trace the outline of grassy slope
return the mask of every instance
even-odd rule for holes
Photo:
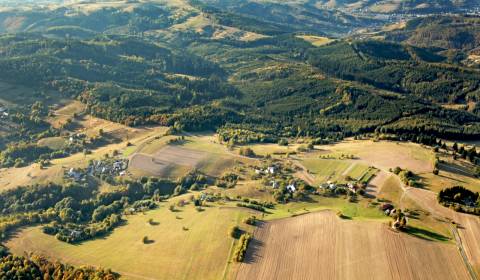
[[[30,251],[34,250],[55,258],[60,258],[67,262],[80,265],[86,264],[97,265],[110,268],[121,273],[128,279],[155,279],[160,275],[166,279],[221,279],[225,271],[233,240],[228,235],[229,228],[240,223],[242,218],[249,213],[240,209],[209,207],[203,212],[197,212],[191,204],[182,208],[177,212],[169,212],[167,204],[163,204],[159,209],[142,214],[130,216],[126,225],[115,230],[110,236],[87,242],[80,245],[71,245],[57,241],[54,237],[43,234],[39,227],[27,229],[21,232],[18,237],[8,242],[7,246],[15,253],[22,254],[25,250]],[[146,235],[152,244],[143,244],[142,239]],[[150,218],[159,225],[151,225],[147,223]]]

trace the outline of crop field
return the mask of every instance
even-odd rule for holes
[[[167,177],[178,168],[186,167],[186,170],[191,169],[195,169],[199,166],[200,162],[207,157],[207,153],[187,149],[177,146],[166,146],[152,155],[137,153],[132,156],[129,163],[130,168],[141,170],[156,176]]]
[[[233,240],[228,234],[230,228],[240,223],[249,212],[242,209],[215,207],[217,206],[205,207],[205,211],[199,212],[191,205],[187,205],[181,208],[176,212],[170,212],[165,204],[158,209],[141,214],[129,216],[126,225],[120,227],[107,237],[86,242],[79,245],[72,245],[61,242],[50,236],[43,234],[39,227],[24,229],[6,244],[14,253],[20,254],[33,251],[73,264],[82,265],[86,264],[110,268],[122,274],[123,279],[222,279],[227,272],[227,267]],[[149,243],[145,245],[142,241],[144,236],[148,237]],[[148,223],[151,218],[153,223]]]
[[[377,171],[376,169],[370,167],[363,162],[359,162],[348,160],[326,159],[305,157],[301,159],[302,164],[308,169],[309,173],[315,177],[315,184],[324,183],[328,181],[345,182],[349,178],[367,183],[376,175]]]
[[[171,177],[180,176],[191,170],[196,169],[210,176],[220,176],[225,170],[234,166],[237,161],[249,162],[254,160],[241,157],[220,144],[215,142],[214,136],[210,134],[189,135],[184,136],[182,143],[172,144],[168,144],[169,140],[176,137],[168,136],[158,137],[145,142],[139,145],[135,152],[128,151],[131,155],[131,160],[130,167],[134,172],[139,171],[147,174],[165,177]]]
[[[407,197],[415,201],[419,206],[438,218],[446,218],[449,220],[453,221],[458,225],[456,227],[467,256],[471,264],[478,274],[480,273],[480,242],[477,240],[480,233],[480,220],[475,216],[456,212],[437,203],[436,194],[427,190],[413,188],[409,188],[407,192]]]
[[[336,215],[329,211],[324,211],[265,223],[257,228],[252,242],[247,252],[246,262],[242,263],[236,279],[469,279],[469,274],[455,245],[427,241],[391,231],[386,225],[376,222],[358,222],[339,219]]]

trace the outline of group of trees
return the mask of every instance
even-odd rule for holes
[[[247,249],[252,237],[249,233],[245,233],[241,235],[239,239],[236,247],[234,252],[233,259],[236,262],[241,262],[244,260]]]
[[[437,197],[439,203],[447,207],[452,207],[456,211],[460,212],[464,212],[473,214],[480,215],[480,198],[478,192],[473,192],[461,186],[453,186],[455,187],[446,188],[440,191]]]
[[[93,238],[106,234],[122,223],[122,214],[134,211],[144,211],[156,207],[156,201],[185,192],[195,184],[205,184],[207,180],[205,176],[193,173],[181,178],[177,182],[163,179],[143,177],[136,181],[125,181],[116,190],[109,192],[99,192],[95,185],[72,183],[63,185],[51,184],[20,187],[2,192],[0,199],[0,212],[3,218],[0,222],[0,232],[2,239],[6,238],[10,232],[22,226],[38,224],[49,224],[44,226],[44,232],[55,236],[62,241],[73,243]]]
[[[112,280],[119,279],[120,275],[109,270],[90,267],[84,267],[78,268],[58,262],[53,262],[43,257],[32,254],[26,257],[16,256],[3,252],[0,258],[0,279],[43,279],[47,280],[54,279],[77,279],[100,280]]]

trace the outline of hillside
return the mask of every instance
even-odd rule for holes
[[[459,1],[451,0],[412,0],[408,1],[396,0],[374,1],[370,0],[321,0],[319,1],[314,1],[316,6],[323,7],[351,10],[361,10],[359,9],[367,10],[371,12],[383,13],[387,14],[392,13],[410,13],[427,14],[445,12],[461,12],[470,10],[475,8],[479,8],[479,3],[474,0],[463,0]]]
[[[432,47],[441,48],[445,50],[451,49],[465,51],[471,51],[480,47],[480,17],[446,16],[432,16],[434,17],[420,18],[409,21],[403,29],[387,32],[387,39],[406,43],[420,47]]]

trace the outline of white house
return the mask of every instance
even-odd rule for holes
[[[291,184],[287,186],[286,189],[292,193],[296,191],[296,189],[294,185],[295,184]]]
[[[271,166],[266,169],[266,173],[271,174],[275,174],[275,167],[273,166]]]

